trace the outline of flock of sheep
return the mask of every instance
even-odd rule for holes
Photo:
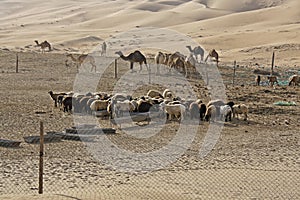
[[[187,100],[183,99],[177,96],[169,89],[165,89],[162,93],[156,90],[149,90],[146,95],[134,98],[130,95],[118,93],[113,95],[104,92],[94,93],[95,94],[89,93],[84,95],[80,94],[68,93],[53,93],[51,90],[49,93],[56,107],[60,107],[65,112],[69,112],[89,114],[94,114],[98,112],[104,112],[111,118],[123,117],[124,114],[145,113],[154,112],[158,113],[160,117],[166,117],[167,120],[172,120],[174,119],[180,121],[186,119],[197,120],[213,122],[219,120],[226,121],[231,121],[233,116],[238,118],[238,115],[243,114],[244,116],[243,120],[247,120],[248,112],[248,107],[244,104],[235,105],[234,102],[225,102],[219,99],[210,101],[206,104],[201,99]]]

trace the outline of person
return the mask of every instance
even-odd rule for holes
[[[107,46],[105,42],[105,40],[102,45],[102,50],[101,55],[103,55],[101,56],[106,55],[106,50]]]

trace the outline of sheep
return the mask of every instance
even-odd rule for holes
[[[184,120],[184,117],[186,112],[186,108],[185,106],[181,104],[171,105],[166,104],[165,106],[164,104],[164,110],[167,115],[170,121],[171,120],[173,115],[174,116],[179,120],[180,118],[180,120]]]
[[[57,107],[58,100],[58,96],[63,96],[67,94],[65,93],[53,93],[53,91],[49,91],[48,93],[49,93],[54,102],[54,106]]]
[[[138,106],[137,107],[137,112],[149,112],[151,107],[153,106],[153,103],[150,101],[148,101],[141,99],[137,101]]]
[[[239,114],[244,114],[244,121],[248,120],[247,119],[248,111],[248,107],[244,104],[240,104],[238,105],[234,105],[232,109],[233,117],[235,118],[236,115],[237,119]]]
[[[152,98],[163,98],[163,96],[159,91],[155,90],[149,90],[147,94],[147,96],[151,97]]]
[[[195,119],[199,119],[200,115],[200,111],[199,106],[197,102],[192,102],[189,106],[190,118],[192,119],[197,118]]]
[[[228,105],[223,105],[225,106],[220,106],[220,110],[221,120],[225,119],[225,122],[229,121],[227,120],[231,121],[232,110],[230,106]]]
[[[73,97],[68,96],[64,98],[62,102],[63,107],[63,111],[66,112],[71,112],[72,109]]]
[[[216,116],[220,116],[220,106],[221,106],[225,105],[224,101],[219,99],[215,99],[217,100],[212,100],[208,102],[206,106],[207,108],[211,105],[214,105],[216,108]]]
[[[259,86],[260,84],[261,79],[260,75],[257,75],[255,79],[256,86]]]
[[[78,106],[77,104],[79,112],[85,112],[83,111],[88,112],[87,106],[87,102],[92,98],[89,96],[84,96],[86,97],[82,97],[80,100]]]
[[[216,120],[217,112],[216,106],[212,105],[209,105],[206,110],[205,117],[204,117],[206,121],[214,121]]]
[[[113,108],[112,108],[114,112],[113,113],[117,116],[119,116],[121,114],[122,117],[123,115],[123,113],[126,112],[134,112],[132,111],[136,108],[135,107],[131,102],[132,101],[126,100],[124,101],[118,101],[114,104]]]
[[[111,97],[111,101],[119,101],[132,100],[133,99],[131,95],[128,95],[120,93],[117,93]]]
[[[200,116],[200,120],[203,121],[206,113],[207,108],[205,104],[204,103],[200,103],[199,108]]]
[[[170,89],[165,89],[162,95],[164,99],[169,98],[174,98],[175,95],[174,94]]]
[[[62,102],[65,96],[66,95],[59,95],[57,98],[57,102],[60,108],[62,106]]]
[[[268,84],[270,85],[270,82],[272,87],[274,84],[275,83],[277,83],[278,86],[279,84],[277,80],[277,77],[275,76],[267,76],[267,78],[269,82]]]
[[[235,105],[233,101],[230,101],[225,104],[228,105],[231,107],[231,110],[234,105]]]
[[[300,76],[298,75],[291,75],[293,76],[289,77],[289,86],[294,85],[294,86],[298,85],[299,82],[300,84]]]
[[[95,100],[91,103],[90,108],[90,110],[93,111],[107,110],[108,104],[109,104],[109,100]]]

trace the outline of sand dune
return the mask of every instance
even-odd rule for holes
[[[296,45],[300,42],[300,15],[299,10],[300,4],[298,0],[243,0],[239,1],[231,0],[163,0],[133,1],[127,0],[105,1],[87,1],[81,2],[72,0],[60,1],[55,0],[50,2],[35,0],[29,2],[24,0],[14,1],[5,0],[0,2],[0,40],[2,48],[15,49],[15,47],[23,48],[24,46],[33,45],[34,39],[50,41],[60,52],[72,47],[79,50],[90,51],[104,39],[108,39],[117,34],[138,27],[149,27],[168,28],[178,31],[182,34],[187,35],[207,49],[214,48],[220,50],[223,61],[229,61],[230,54],[233,52],[243,59],[245,54],[238,54],[242,48],[253,48],[259,46],[273,46],[285,44]],[[300,57],[292,53],[293,59],[293,64],[299,64]],[[91,40],[90,36],[101,38],[100,40]],[[262,56],[266,56],[265,52],[258,52]],[[31,49],[26,50],[39,50]]]

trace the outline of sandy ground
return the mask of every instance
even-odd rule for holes
[[[300,64],[299,1],[295,0],[232,1],[203,0],[191,1],[178,0],[174,1],[129,1],[125,0],[109,1],[60,1],[42,2],[37,0],[28,2],[0,1],[0,44],[0,94],[0,138],[22,141],[20,148],[8,148],[0,147],[1,156],[0,165],[0,199],[264,199],[299,199],[299,158],[300,88],[285,86],[254,86],[254,64],[258,64],[260,69],[269,70],[273,51],[275,51],[275,71],[280,72],[279,81],[286,81],[291,73],[298,73]],[[39,120],[44,121],[45,131],[61,131],[76,124],[74,116],[54,107],[48,91],[63,92],[88,88],[92,90],[110,92],[114,90],[132,93],[136,96],[144,94],[150,89],[164,90],[164,86],[157,84],[147,84],[148,76],[144,68],[141,73],[128,74],[129,64],[118,59],[119,79],[114,79],[114,68],[115,50],[121,50],[126,53],[138,48],[144,52],[152,69],[151,80],[174,83],[177,94],[190,94],[190,87],[196,96],[208,102],[213,91],[204,82],[199,76],[186,79],[162,69],[163,73],[159,76],[154,75],[156,67],[151,59],[158,50],[179,51],[188,56],[186,45],[200,45],[207,51],[214,48],[220,53],[220,72],[228,100],[238,103],[244,103],[249,106],[249,121],[235,119],[231,122],[225,123],[216,144],[206,157],[200,158],[210,125],[205,122],[196,125],[190,122],[185,126],[186,136],[178,140],[174,146],[166,146],[178,137],[181,124],[175,121],[164,123],[159,120],[153,120],[149,125],[123,124],[115,135],[99,137],[99,141],[105,139],[120,149],[144,155],[166,147],[183,152],[175,160],[158,170],[146,172],[142,169],[127,173],[106,164],[110,162],[133,169],[139,168],[143,164],[136,162],[132,164],[133,160],[142,161],[149,159],[150,164],[157,164],[174,155],[130,158],[119,158],[115,152],[101,152],[97,143],[83,143],[76,140],[45,144],[45,195],[37,195],[38,181],[38,145],[26,144],[22,137],[39,134]],[[67,61],[70,66],[66,67],[66,53],[91,53],[96,55],[97,73],[89,73],[90,66],[86,63],[80,77],[71,61]],[[47,40],[53,45],[53,51],[42,54],[33,41],[37,39],[41,41]],[[99,55],[103,40],[108,43],[108,58],[103,60]],[[272,104],[278,101],[295,101],[298,106],[276,106]],[[239,66],[236,70],[237,76],[233,87],[232,82],[232,66],[235,59]],[[103,127],[110,127],[108,120],[90,119]],[[19,60],[19,73],[15,73],[16,52]],[[104,157],[96,158],[93,153]],[[211,83],[217,77],[211,76]],[[191,142],[186,145],[188,138]]]

